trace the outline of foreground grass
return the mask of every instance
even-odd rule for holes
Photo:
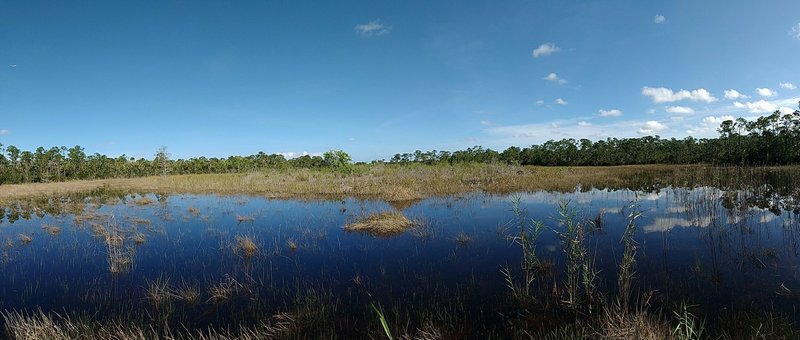
[[[0,204],[35,197],[55,197],[86,193],[102,189],[133,192],[176,193],[250,194],[276,198],[338,198],[342,197],[377,198],[392,202],[412,201],[432,196],[450,195],[478,191],[501,194],[513,192],[542,190],[551,191],[572,191],[579,186],[583,188],[629,188],[634,189],[660,187],[669,185],[691,187],[700,185],[731,186],[730,180],[745,178],[763,182],[774,177],[796,180],[792,174],[800,173],[800,166],[743,168],[694,165],[649,165],[602,167],[541,167],[474,164],[448,166],[404,165],[356,165],[350,173],[305,169],[279,170],[251,173],[181,175],[172,176],[10,185],[3,185],[0,191]]]

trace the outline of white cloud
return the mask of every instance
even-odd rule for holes
[[[744,104],[740,102],[737,101],[733,103],[734,107],[739,108],[744,108],[748,107]]]
[[[360,24],[355,26],[354,29],[357,33],[363,37],[378,36],[387,34],[392,31],[392,26],[388,26],[382,23],[380,19],[376,19],[365,24]]]
[[[657,24],[660,24],[666,21],[666,19],[663,15],[659,14],[654,17],[653,22]]]
[[[560,84],[564,84],[567,82],[566,80],[559,77],[558,76],[556,73],[550,73],[545,77],[542,79],[546,80],[559,83]]]
[[[6,129],[0,129],[0,135],[8,135],[10,134],[10,130]]]
[[[790,33],[793,37],[799,40],[800,40],[800,23],[795,24],[797,25],[792,26]]]
[[[747,96],[742,94],[736,90],[734,89],[724,90],[724,95],[725,99],[733,100],[736,99],[741,99],[750,98]]]
[[[542,100],[537,100],[536,103],[538,105],[543,105],[544,103],[544,101]]]
[[[277,152],[277,154],[283,155],[286,159],[290,159],[299,157],[304,156],[322,156],[322,152],[310,152],[304,151],[302,152]]]
[[[567,101],[561,98],[557,98],[555,101],[556,104],[563,105],[567,105],[568,103]]]
[[[760,96],[765,97],[773,97],[777,95],[777,93],[768,88],[756,88],[756,91]]]
[[[791,108],[782,106],[778,108],[778,111],[782,112],[780,113],[785,115],[788,114],[792,114],[795,110]]]
[[[347,140],[351,142],[356,140],[357,139],[353,137],[349,137]]]
[[[667,129],[667,126],[664,125],[656,121],[646,121],[637,132],[638,134],[645,135],[651,135],[663,130]]]
[[[656,112],[656,110],[651,108],[651,109],[648,110],[648,113],[651,114],[655,114]]]
[[[539,46],[535,49],[533,50],[532,55],[535,59],[541,56],[548,56],[561,50],[561,49],[554,44],[552,43],[544,43]]]
[[[690,91],[682,89],[676,92],[670,89],[662,87],[657,88],[645,87],[642,88],[641,94],[645,96],[651,97],[654,103],[673,102],[682,100],[701,101],[709,103],[717,101],[717,98],[713,97],[708,91],[702,88]]]
[[[738,103],[734,103],[735,106],[741,108],[747,108],[750,113],[755,113],[774,112],[778,108],[778,106],[763,99],[755,102],[748,102],[744,104]]]
[[[670,106],[666,108],[666,112],[670,113],[683,114],[690,114],[695,113],[693,109],[689,107],[679,106]]]
[[[711,124],[718,125],[727,120],[735,120],[735,117],[734,117],[730,115],[724,115],[720,116],[710,116],[706,117],[701,121],[706,124]]]
[[[602,109],[598,111],[601,117],[615,117],[622,116],[623,114],[623,112],[617,109],[605,110]]]
[[[794,84],[790,83],[779,83],[779,86],[782,88],[790,90],[794,90],[797,88]]]
[[[586,127],[591,126],[593,125],[589,122],[583,121],[579,121],[577,125],[581,127]]]
[[[480,125],[484,125],[485,126],[487,125],[491,125],[491,122],[490,121],[482,120],[480,121]]]

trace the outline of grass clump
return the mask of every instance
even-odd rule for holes
[[[144,205],[148,205],[153,203],[155,202],[151,199],[147,197],[142,197],[136,200],[135,199],[135,204],[142,206]]]
[[[392,211],[394,212],[381,212],[370,214],[344,226],[344,231],[363,232],[378,236],[391,236],[401,234],[416,224],[401,213]]]
[[[17,237],[20,242],[24,245],[30,244],[32,242],[33,238],[29,235],[20,233]]]
[[[255,218],[252,216],[245,215],[241,215],[237,214],[236,217],[238,223],[246,222],[250,222],[254,221]]]
[[[258,252],[259,248],[253,238],[249,236],[235,236],[236,243],[234,247],[234,253],[237,255],[247,259],[251,258]]]
[[[463,232],[458,233],[455,238],[455,243],[460,246],[467,246],[473,242],[474,241],[474,237]]]
[[[59,235],[61,233],[61,229],[60,227],[51,225],[43,224],[41,227],[45,232],[53,236]]]
[[[200,294],[200,289],[198,285],[190,284],[182,281],[182,284],[174,289],[172,293],[176,298],[186,303],[186,304],[193,305],[199,302]]]

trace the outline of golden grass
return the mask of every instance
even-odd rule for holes
[[[800,172],[800,166],[768,167],[723,167],[700,165],[650,165],[587,167],[553,167],[480,164],[442,165],[436,166],[414,164],[404,165],[356,165],[352,174],[348,175],[322,170],[295,169],[291,170],[269,170],[251,173],[180,175],[137,178],[8,185],[4,185],[0,193],[0,204],[38,197],[59,197],[101,190],[122,192],[247,194],[278,198],[377,198],[392,202],[411,201],[433,196],[443,196],[478,191],[502,194],[513,192],[542,190],[551,191],[572,191],[579,185],[583,188],[599,187],[622,188],[656,183],[686,186],[718,184],[732,178],[760,175],[768,171],[782,176]],[[135,204],[155,203],[149,198],[140,198]]]
[[[200,294],[200,290],[199,286],[190,284],[183,282],[180,286],[176,287],[173,291],[173,295],[178,299],[190,305],[193,305],[199,302]]]
[[[235,236],[236,243],[234,246],[234,253],[246,259],[252,258],[258,251],[259,247],[251,237],[247,236]]]
[[[151,199],[147,197],[142,197],[134,201],[138,205],[148,205],[153,203],[155,202]]]
[[[416,224],[400,213],[392,211],[393,212],[384,212],[374,213],[361,218],[354,222],[345,225],[343,230],[357,232],[364,232],[372,235],[381,236],[393,236],[404,232]]]

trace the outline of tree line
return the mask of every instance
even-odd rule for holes
[[[658,136],[647,136],[639,138],[609,138],[599,141],[567,139],[551,140],[541,144],[523,148],[512,146],[501,152],[477,146],[453,152],[445,151],[416,151],[412,153],[395,154],[388,162],[401,164],[416,163],[434,164],[475,163],[496,163],[550,166],[595,166],[649,164],[696,164],[700,163],[724,165],[775,165],[800,164],[800,110],[789,114],[783,114],[778,111],[751,121],[741,118],[723,121],[718,128],[719,138],[700,138],[666,139]]]
[[[651,164],[688,164],[705,163],[725,165],[773,165],[800,164],[800,110],[789,114],[778,112],[750,121],[741,118],[722,122],[718,130],[720,134],[717,138],[697,139],[692,137],[666,139],[655,136],[636,138],[610,138],[598,141],[569,139],[553,140],[523,148],[512,146],[501,152],[477,146],[457,151],[418,151],[394,155],[387,163],[400,164],[421,163],[430,164],[487,163],[554,166],[589,166]],[[225,158],[207,158],[171,159],[164,146],[158,150],[153,159],[135,158],[124,155],[114,158],[96,153],[88,155],[81,146],[44,148],[40,147],[33,151],[24,151],[12,145],[4,146],[0,143],[0,184],[47,182],[81,179],[120,178],[174,174],[237,173],[270,169],[311,168],[324,169],[350,169],[353,161],[345,151],[331,150],[320,156],[306,155],[290,159],[278,154],[259,153],[247,156],[232,156]],[[381,160],[372,163],[385,163]]]

